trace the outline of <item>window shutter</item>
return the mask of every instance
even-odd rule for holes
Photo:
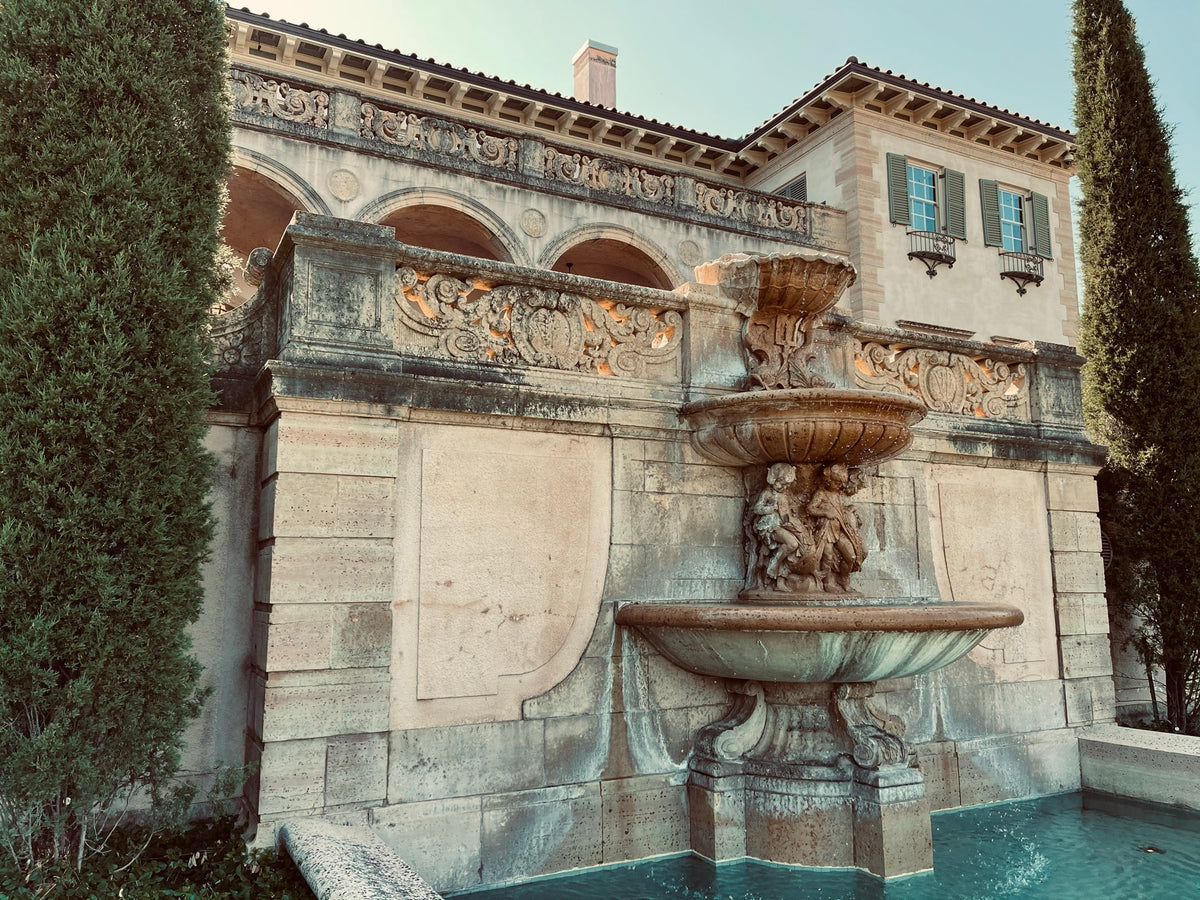
[[[965,177],[963,173],[947,169],[944,173],[946,212],[946,232],[950,237],[960,240],[966,240],[965,188]]]
[[[890,221],[896,224],[909,225],[911,221],[908,192],[907,157],[902,155],[887,153],[887,174]]]
[[[797,202],[804,203],[808,202],[807,191],[806,173],[799,176],[799,177],[777,191],[778,195]]]
[[[1029,230],[1032,237],[1031,244],[1031,251],[1041,257],[1047,259],[1052,259],[1052,239],[1047,196],[1031,192],[1029,205],[1030,209],[1030,217]]]
[[[999,192],[998,183],[994,180],[980,180],[981,205],[985,246],[1003,246],[999,209]]]

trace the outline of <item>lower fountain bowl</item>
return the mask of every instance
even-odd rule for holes
[[[914,602],[814,606],[810,604],[757,606],[744,603],[641,601],[621,605],[616,613],[616,623],[638,629],[665,657],[685,669],[703,675],[768,682],[803,683],[857,683],[917,675],[943,667],[971,651],[992,629],[1020,625],[1024,618],[1020,609],[1002,604]]]

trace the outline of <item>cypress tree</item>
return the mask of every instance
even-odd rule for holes
[[[99,831],[135,790],[162,801],[178,768],[182,730],[200,709],[200,665],[190,654],[186,628],[200,613],[201,570],[214,524],[206,500],[211,462],[202,445],[204,410],[209,406],[207,312],[217,291],[216,248],[231,146],[227,112],[224,4],[208,0],[0,0],[0,482],[0,841],[21,864],[66,857],[76,864],[103,839]]]
[[[1101,513],[1113,545],[1114,562],[1108,573],[1110,601],[1143,617],[1154,662],[1163,666],[1169,719],[1181,728],[1193,728],[1200,653],[1200,369],[1200,274],[1190,240],[1187,210],[1172,165],[1169,130],[1164,125],[1132,18],[1120,0],[1076,0],[1074,7],[1074,65],[1079,176],[1081,180],[1080,231],[1084,284],[1081,348],[1088,359],[1084,372],[1085,415],[1094,438],[1109,447],[1109,465],[1100,479]]]

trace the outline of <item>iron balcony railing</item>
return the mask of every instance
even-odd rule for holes
[[[1032,284],[1039,286],[1044,279],[1042,258],[1036,254],[1020,251],[1001,251],[999,255],[1000,263],[1000,278],[1008,278],[1017,284],[1017,292],[1020,296],[1025,294],[1027,285]]]
[[[954,238],[944,233],[927,231],[909,231],[909,259],[916,259],[925,264],[929,277],[933,277],[937,274],[936,267],[942,265],[952,268],[956,260]]]

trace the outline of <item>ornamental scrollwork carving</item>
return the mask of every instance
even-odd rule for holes
[[[520,365],[632,377],[643,377],[649,364],[677,357],[682,334],[682,318],[679,312],[638,307],[530,285],[503,285],[487,288],[441,273],[424,278],[411,268],[401,267],[397,271],[394,296],[400,322],[415,332],[436,338],[440,353],[453,359]]]
[[[544,156],[544,170],[547,178],[585,187],[591,190],[611,193],[664,205],[675,205],[674,180],[670,175],[657,173],[609,159],[561,152],[553,148],[546,148]]]
[[[697,182],[695,186],[696,209],[700,212],[732,219],[756,226],[780,229],[804,236],[812,236],[812,224],[809,209],[806,205],[796,205],[767,195]]]
[[[900,717],[879,713],[870,702],[875,689],[871,683],[840,684],[834,693],[833,701],[842,725],[853,742],[852,760],[862,769],[876,769],[884,765],[904,764],[910,767],[916,767],[916,758],[903,741],[904,725]]]
[[[213,350],[214,374],[244,376],[256,374],[260,365],[271,355],[268,341],[274,332],[271,303],[260,293],[241,306],[211,317],[209,326]]]
[[[254,73],[230,70],[230,87],[233,98],[234,109],[265,117],[273,117],[321,128],[327,128],[329,98],[327,93],[319,90],[302,90],[285,83],[265,79]]]
[[[817,355],[811,350],[813,321],[811,317],[788,314],[766,314],[757,312],[747,320],[744,337],[751,387],[766,390],[780,389],[832,387],[831,383],[813,372],[810,367]]]
[[[372,103],[364,102],[361,107],[360,135],[364,138],[381,141],[403,148],[465,159],[486,166],[516,171],[519,161],[519,142],[514,138],[491,135],[479,129],[469,129],[461,125],[432,117],[423,117],[411,112],[382,110]]]
[[[1029,420],[1029,384],[1025,365],[986,358],[975,358],[950,351],[873,342],[857,342],[855,356],[857,386],[915,396],[921,399],[930,410],[985,418]]]

